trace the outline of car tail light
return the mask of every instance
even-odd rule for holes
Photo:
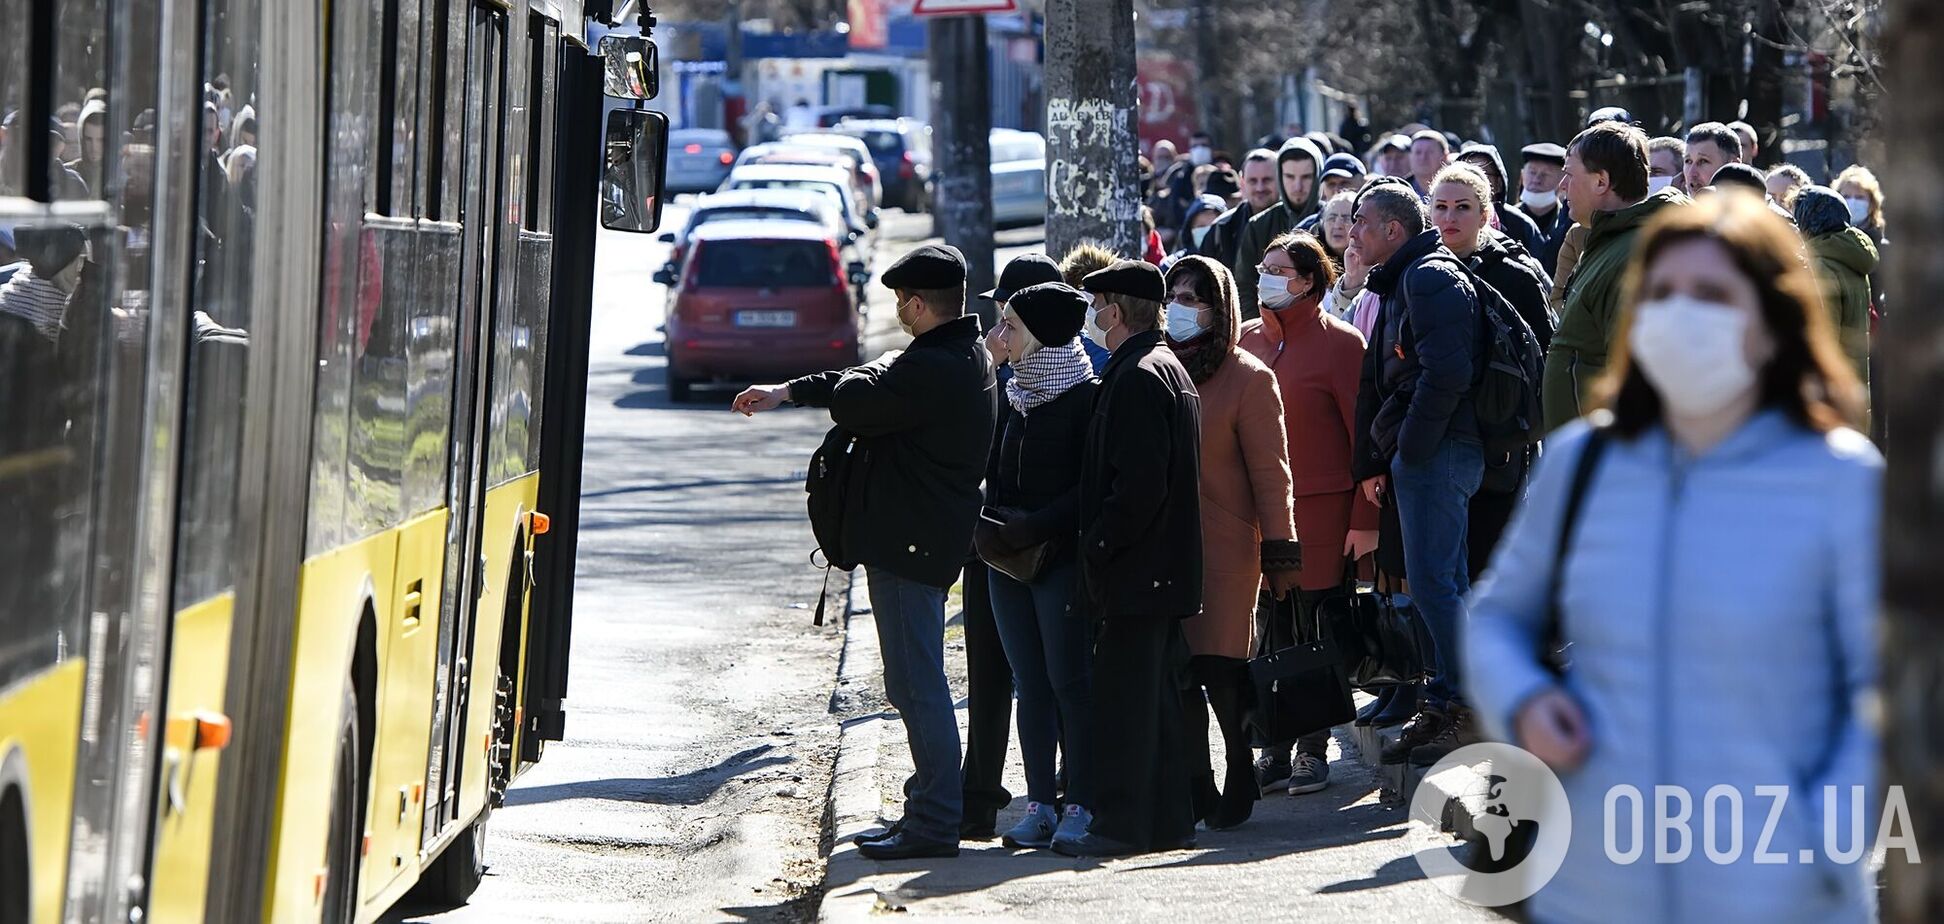
[[[835,239],[826,241],[831,263],[834,280],[834,288],[840,293],[847,295],[849,288],[848,274],[838,244]]]
[[[730,153],[725,151],[720,153],[719,158],[719,162],[725,166],[732,165],[735,157]]]
[[[913,157],[911,152],[907,151],[902,154],[899,169],[899,174],[901,178],[910,179],[915,175],[915,166]]]
[[[684,153],[689,154],[697,154],[702,153],[702,145],[695,143],[691,143],[684,146]]]

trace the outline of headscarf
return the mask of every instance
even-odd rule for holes
[[[1207,380],[1228,359],[1239,332],[1240,318],[1235,284],[1231,272],[1218,261],[1205,256],[1191,255],[1176,262],[1166,277],[1167,288],[1172,292],[1177,280],[1182,274],[1194,271],[1211,280],[1215,298],[1210,299],[1211,317],[1207,331],[1183,344],[1167,338],[1194,383],[1199,384]]]
[[[1808,186],[1797,190],[1793,212],[1796,223],[1804,238],[1814,238],[1850,227],[1850,215],[1844,198],[1832,188],[1825,186]]]

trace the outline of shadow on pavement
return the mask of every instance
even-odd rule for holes
[[[666,355],[665,342],[658,340],[641,343],[625,351],[624,355],[634,356],[662,357]]]
[[[795,762],[793,757],[764,756],[776,748],[772,745],[765,744],[749,748],[728,757],[714,765],[675,776],[652,779],[617,779],[591,780],[510,790],[506,796],[506,805],[515,806],[571,799],[596,799],[690,806],[705,803],[724,785],[734,778],[768,767]]]

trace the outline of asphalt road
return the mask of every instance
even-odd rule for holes
[[[839,620],[812,627],[822,575],[807,562],[814,544],[802,512],[802,469],[829,424],[823,412],[787,409],[748,420],[727,410],[734,389],[698,390],[693,404],[672,404],[664,383],[663,290],[650,279],[669,249],[651,236],[601,232],[596,260],[582,520],[566,740],[548,748],[542,762],[517,780],[490,824],[487,878],[468,906],[448,911],[404,906],[391,919],[422,922],[803,920],[816,915],[815,892],[824,872],[826,808],[838,730],[830,709],[841,643]],[[887,211],[874,272],[930,233],[929,218]],[[868,346],[872,354],[904,345],[888,295],[873,279]],[[1002,234],[1000,261],[1038,246],[1040,232],[1024,228]],[[685,214],[678,204],[665,215],[664,227],[677,227]]]

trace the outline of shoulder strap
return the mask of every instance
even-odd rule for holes
[[[1594,427],[1577,459],[1566,501],[1548,583],[1546,625],[1542,638],[1541,663],[1557,674],[1562,673],[1563,662],[1559,655],[1564,642],[1560,616],[1560,598],[1564,568],[1573,544],[1577,523],[1599,462],[1608,444],[1608,435],[1603,428]]]

